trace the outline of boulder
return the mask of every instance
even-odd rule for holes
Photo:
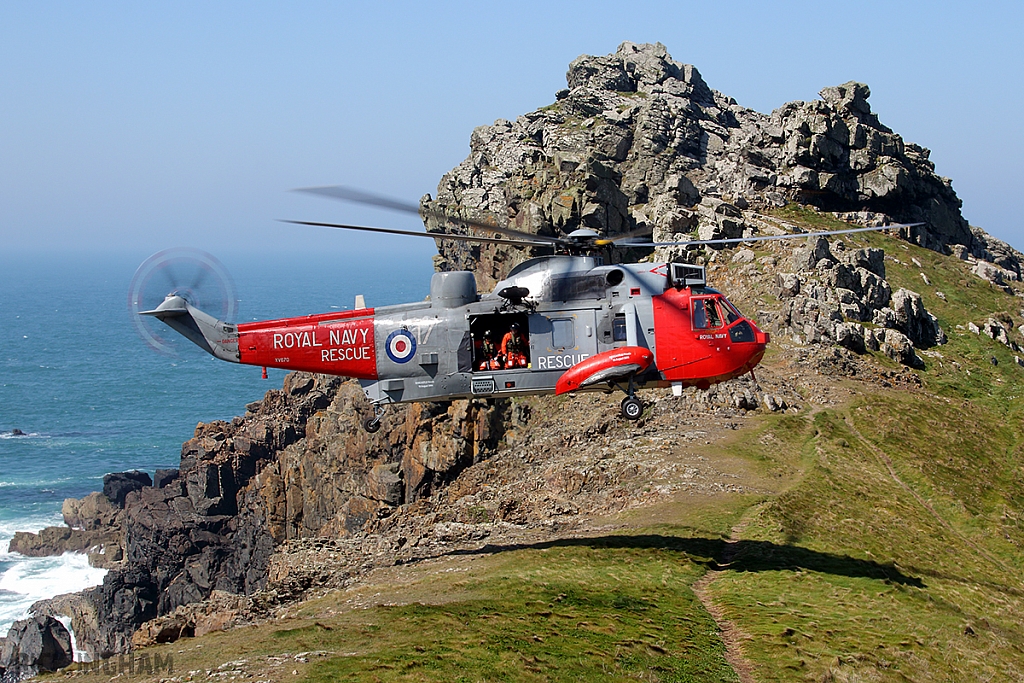
[[[776,277],[776,284],[778,288],[778,296],[781,298],[790,298],[799,294],[801,281],[799,275],[795,273],[779,273]]]
[[[113,529],[116,525],[120,510],[112,504],[110,498],[99,492],[94,492],[81,499],[66,499],[62,506],[62,513],[65,524],[73,528],[87,530]]]
[[[920,295],[915,292],[901,288],[891,298],[891,309],[893,313],[893,324],[887,324],[886,327],[894,327],[902,332],[919,348],[926,348],[947,342],[946,336],[939,326],[936,318],[926,310]]]
[[[911,341],[907,336],[897,330],[889,329],[870,329],[865,332],[865,346],[874,351],[879,351],[903,365],[910,367],[920,367],[924,365],[921,359],[917,356]]]
[[[130,492],[137,491],[146,486],[152,486],[152,480],[148,474],[137,470],[106,474],[103,480],[103,493],[109,501],[119,508],[124,508],[127,496]]]
[[[3,683],[15,683],[32,677],[41,672],[52,672],[71,664],[73,660],[73,653],[70,634],[61,622],[51,616],[38,616],[14,622],[0,648],[0,668],[3,672]]]
[[[860,324],[849,322],[837,323],[835,330],[835,339],[836,343],[857,353],[864,353],[866,349],[865,344],[865,328]]]
[[[791,262],[793,269],[797,272],[802,272],[815,270],[820,262],[824,260],[831,262],[835,260],[831,253],[828,241],[823,237],[818,237],[808,241],[806,245],[794,249]]]
[[[163,488],[175,482],[179,479],[179,470],[175,468],[173,469],[156,469],[153,480],[153,486],[156,488]]]
[[[865,248],[853,250],[844,251],[841,261],[855,268],[862,268],[885,280],[886,274],[884,260],[884,250],[876,248]]]
[[[971,271],[980,278],[990,282],[999,286],[1005,286],[1007,282],[1018,279],[1016,273],[1001,268],[995,264],[987,261],[978,261]]]
[[[1019,351],[1021,347],[1014,341],[1010,339],[1009,334],[1012,329],[1012,323],[1004,324],[1000,321],[993,318],[989,318],[979,327],[974,325],[974,328],[985,334],[992,339],[1006,346],[1015,351]],[[973,326],[973,323],[968,324]]]

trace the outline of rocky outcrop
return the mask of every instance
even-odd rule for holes
[[[227,423],[199,424],[193,438],[183,444],[179,476],[160,476],[163,487],[128,484],[118,522],[122,536],[123,560],[111,568],[102,585],[73,596],[66,596],[34,605],[34,613],[69,614],[81,648],[94,658],[124,652],[130,647],[132,633],[145,622],[180,605],[204,599],[215,589],[244,594],[257,589],[265,580],[267,560],[274,546],[264,530],[246,528],[237,517],[238,496],[257,472],[279,452],[303,437],[307,418],[316,411],[329,405],[340,379],[290,375],[282,390],[269,392],[263,401],[250,405],[246,416]],[[116,482],[146,480],[136,476],[109,478]]]
[[[1015,331],[1012,318],[1004,313],[1000,318],[990,317],[979,325],[974,323],[968,323],[967,329],[975,334],[983,334],[1016,352],[1021,352],[1024,347],[1014,339],[1024,337],[1024,325],[1020,325]]]
[[[122,511],[99,502],[95,495],[65,505],[69,522],[88,527],[113,508],[124,558],[111,566],[102,586],[34,605],[34,613],[69,615],[81,648],[93,657],[104,657],[130,649],[133,634],[142,624],[218,594],[249,595],[266,586],[268,561],[276,546],[289,539],[318,535],[341,537],[359,532],[399,506],[425,497],[495,450],[504,433],[504,404],[468,401],[398,407],[379,433],[370,436],[358,426],[370,411],[358,385],[332,377],[295,373],[287,376],[283,388],[250,405],[245,416],[232,421],[198,425],[194,437],[183,444],[180,472],[158,476],[163,487],[144,485],[124,493]],[[113,475],[109,481],[141,480]]]
[[[19,553],[28,557],[37,557],[61,555],[66,552],[88,552],[93,565],[99,567],[108,567],[113,562],[120,561],[120,531],[115,528],[96,530],[83,530],[66,527],[48,527],[37,533],[16,532],[9,543],[9,551]]]
[[[9,544],[9,550],[27,556],[34,557],[60,555],[66,552],[88,552],[92,566],[109,567],[122,559],[122,532],[120,524],[121,511],[102,493],[95,492],[82,499],[65,499],[62,510],[66,526],[45,528],[37,533],[25,532],[16,532]]]
[[[14,622],[5,639],[0,640],[0,683],[15,683],[32,677],[41,672],[51,672],[69,665],[73,660],[73,655],[70,634],[61,622],[50,616],[40,616]]]
[[[812,343],[835,343],[861,353],[867,350],[880,351],[904,365],[915,367],[922,363],[914,348],[922,349],[945,343],[946,337],[934,316],[927,311],[919,294],[902,288],[894,293],[885,276],[884,250],[874,248],[851,250],[840,240],[831,245],[825,238],[818,238],[793,251],[790,266],[798,272],[783,272],[776,275],[776,293],[784,302],[778,321],[801,341]]]
[[[596,228],[612,235],[650,225],[656,239],[735,237],[762,230],[754,212],[795,201],[827,210],[925,224],[906,232],[905,237],[931,249],[945,251],[956,245],[1019,275],[1019,254],[978,230],[971,230],[959,211],[961,204],[948,179],[936,175],[927,149],[905,141],[870,112],[868,85],[851,82],[821,90],[819,101],[787,103],[769,115],[750,110],[708,86],[695,67],[674,62],[662,45],[626,43],[611,55],[578,57],[569,67],[566,88],[552,104],[509,121],[500,120],[472,131],[469,157],[441,179],[435,199],[423,198],[428,206],[537,233],[562,235],[578,227]],[[439,269],[477,269],[481,286],[489,285],[525,256],[505,246],[444,243],[437,261]],[[428,230],[453,229],[432,218],[427,220]],[[673,257],[671,249],[659,257]]]
[[[136,470],[126,472],[105,474],[103,481],[103,495],[119,508],[123,508],[128,494],[148,486],[152,486],[152,480],[149,474]]]
[[[977,265],[974,272],[985,279],[1002,284],[1002,280],[1015,281],[1020,281],[1022,276],[1022,263],[1024,255],[1006,243],[991,236],[981,229],[972,226],[971,229],[974,239],[969,257],[964,250],[958,250],[953,252],[968,261],[971,257],[1000,271],[998,277],[987,276],[978,272]]]
[[[117,526],[120,511],[107,496],[99,492],[94,492],[81,499],[66,499],[62,506],[62,514],[65,524],[75,529],[80,529],[89,531],[110,529]]]

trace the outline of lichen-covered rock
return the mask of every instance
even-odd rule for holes
[[[897,330],[880,328],[865,330],[865,343],[868,348],[874,351],[880,351],[892,359],[908,367],[920,367],[923,363],[916,353],[912,342],[907,336]]]
[[[870,112],[868,86],[852,82],[822,89],[820,101],[787,103],[768,116],[740,106],[732,99],[709,88],[695,67],[674,62],[663,45],[623,43],[613,55],[578,57],[567,72],[568,91],[551,106],[473,130],[468,158],[441,178],[435,198],[424,197],[425,205],[468,217],[504,223],[529,232],[560,235],[580,227],[596,228],[614,236],[647,225],[661,241],[695,232],[700,238],[739,237],[760,228],[744,209],[772,208],[793,201],[840,213],[871,224],[890,219],[923,225],[903,230],[906,239],[942,252],[958,246],[1019,275],[1020,253],[968,225],[959,212],[961,204],[948,179],[936,175],[927,149],[905,141]],[[440,270],[476,269],[481,287],[487,287],[528,255],[506,246],[444,242],[436,262]],[[886,277],[876,253],[852,254],[846,264]],[[834,257],[813,251],[798,253],[794,271],[814,270],[821,259]],[[427,230],[462,229],[428,217]],[[659,258],[680,258],[680,250],[669,246],[659,251]]]
[[[925,348],[946,343],[946,336],[939,326],[936,317],[927,311],[919,294],[906,289],[901,288],[892,296],[890,306],[894,313],[895,323],[894,327],[902,332],[919,348]]]

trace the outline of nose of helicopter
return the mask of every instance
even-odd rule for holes
[[[754,342],[750,344],[749,355],[742,372],[749,372],[760,363],[765,353],[767,345],[771,339],[769,333],[760,330],[752,321],[748,320],[748,322],[754,330]]]

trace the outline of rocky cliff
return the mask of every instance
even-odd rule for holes
[[[398,562],[527,528],[558,527],[577,515],[616,512],[650,496],[640,484],[668,476],[654,447],[642,453],[595,396],[566,401],[461,401],[403,406],[389,413],[381,431],[371,436],[358,427],[370,410],[357,386],[331,377],[294,374],[231,422],[202,423],[183,447],[179,471],[159,472],[150,484],[133,475],[111,479],[110,490],[64,506],[67,527],[17,539],[24,552],[90,548],[110,570],[102,586],[35,605],[35,614],[70,615],[79,646],[96,658],[257,618],[280,603],[358,572],[360,567]],[[694,67],[673,61],[662,46],[625,43],[611,56],[578,58],[568,67],[567,86],[549,107],[473,131],[470,157],[443,177],[431,207],[545,234],[564,234],[581,225],[616,234],[650,226],[656,239],[770,234],[794,229],[776,210],[795,205],[817,220],[922,221],[903,238],[970,262],[976,276],[1003,288],[1021,278],[1020,253],[966,223],[949,180],[936,175],[926,149],[902,140],[870,111],[867,85],[851,83],[822,90],[820,101],[788,103],[769,115],[754,112],[708,87]],[[916,292],[887,280],[887,263],[906,265],[891,253],[820,239],[806,244],[685,253],[668,248],[654,257],[699,259],[730,286],[729,294],[796,349],[792,361],[818,373],[880,378],[883,383],[915,382],[909,371],[881,370],[858,354],[876,350],[911,368],[947,335]],[[771,376],[760,385],[744,379],[705,393],[690,391],[669,409],[656,408],[639,428],[649,443],[703,438],[697,425],[683,433],[682,404],[697,424],[714,412],[727,424],[749,410],[780,411],[806,403],[808,390]],[[439,269],[475,269],[483,288],[526,256],[504,247],[445,244],[435,262]],[[1020,336],[1013,317],[980,321],[976,329],[1009,346]],[[459,229],[430,218],[428,230]]]
[[[103,537],[120,536],[122,561],[112,563],[102,586],[35,605],[34,612],[70,615],[80,648],[97,658],[128,650],[133,633],[145,622],[218,592],[249,595],[267,586],[269,560],[276,546],[296,537],[344,537],[389,514],[396,507],[423,498],[493,451],[504,432],[506,406],[474,402],[402,406],[391,414],[384,429],[371,437],[358,426],[370,413],[359,386],[333,377],[289,374],[281,390],[273,390],[230,423],[199,424],[193,438],[183,444],[179,477],[133,490],[125,496],[122,509],[110,515],[110,503],[95,505],[95,515],[82,519],[83,504],[66,506],[67,534],[60,528],[22,536],[21,542],[60,552],[69,548],[47,543],[53,537],[77,538],[85,532],[70,526],[102,527]]]
[[[694,66],[674,62],[662,45],[626,43],[610,56],[581,56],[569,65],[566,88],[556,93],[556,102],[511,121],[500,120],[472,131],[469,157],[441,179],[436,199],[423,198],[431,208],[509,224],[530,232],[565,234],[578,227],[591,227],[613,235],[649,225],[656,240],[745,236],[764,231],[757,212],[792,201],[830,212],[874,214],[870,219],[925,224],[909,230],[907,237],[918,244],[947,253],[956,246],[1021,276],[1018,255],[1007,246],[968,226],[950,180],[936,174],[927,149],[905,141],[870,112],[868,85],[851,82],[821,90],[819,101],[788,103],[766,116],[709,87]],[[437,264],[442,269],[477,269],[488,285],[524,256],[505,246],[472,246],[444,242]],[[428,229],[445,230],[436,220],[428,220]],[[668,249],[660,258],[679,256]]]

